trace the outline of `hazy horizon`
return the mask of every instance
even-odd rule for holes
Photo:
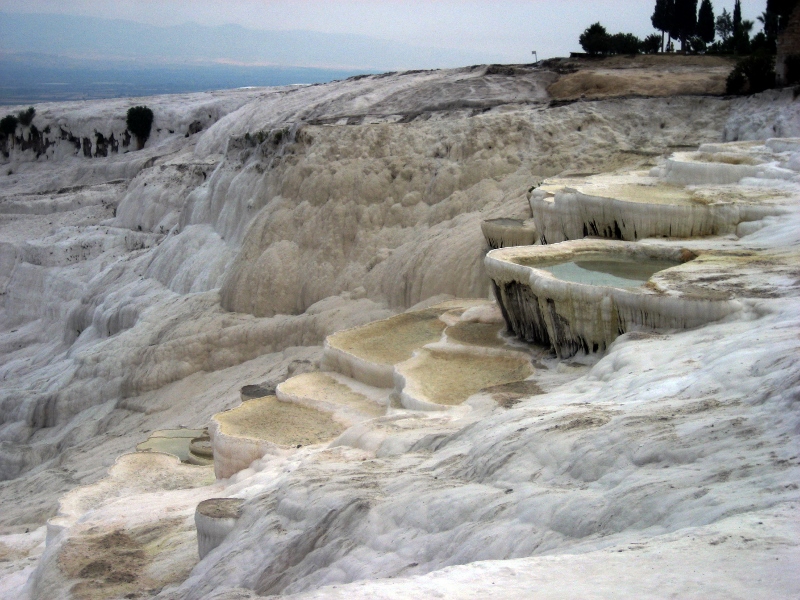
[[[600,20],[610,32],[631,32],[642,37],[654,31],[650,22],[654,2],[650,0],[497,0],[392,0],[380,2],[361,0],[325,2],[318,0],[135,0],[72,0],[67,6],[60,0],[0,0],[0,52],[18,52],[19,41],[2,21],[19,20],[19,15],[48,15],[70,23],[69,29],[58,32],[56,27],[35,30],[26,40],[44,54],[62,54],[49,49],[80,28],[74,17],[83,18],[87,23],[102,20],[128,21],[137,31],[125,37],[124,32],[106,31],[105,42],[116,33],[121,43],[115,49],[119,58],[150,58],[166,40],[187,53],[173,58],[190,61],[201,58],[219,61],[232,60],[247,64],[344,69],[401,69],[440,68],[499,62],[514,63],[532,62],[531,51],[536,50],[539,58],[568,55],[570,51],[580,51],[578,36],[590,24]],[[274,56],[288,33],[306,42],[303,56]],[[743,17],[753,20],[766,8],[766,0],[743,0]],[[734,0],[714,1],[715,15],[725,8],[732,12]],[[86,53],[92,54],[93,37],[82,35]],[[221,35],[226,27],[242,39]],[[273,46],[262,45],[269,36],[276,40]],[[249,56],[242,58],[242,50],[250,43]],[[149,32],[144,40],[136,39],[144,31]],[[108,53],[108,44],[99,51]]]
[[[650,22],[653,1],[645,0],[548,1],[544,0],[455,1],[449,0],[391,0],[387,2],[299,0],[207,0],[187,1],[121,0],[111,3],[98,0],[74,0],[67,5],[53,0],[0,0],[0,104],[192,92],[235,87],[322,83],[358,74],[403,70],[459,67],[480,64],[533,62],[532,49],[540,60],[580,50],[579,34],[594,21],[601,21],[611,33],[625,31],[643,37],[654,32]],[[752,20],[765,9],[766,0],[743,1],[743,17]],[[715,3],[715,13],[732,9],[734,0]]]

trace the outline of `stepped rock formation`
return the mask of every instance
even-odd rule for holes
[[[796,137],[800,136],[800,105],[788,89],[735,100],[706,94],[722,66],[681,65],[680,80],[654,94],[651,64],[618,65],[617,60],[595,66],[485,67],[368,76],[323,85],[37,106],[34,127],[5,140],[0,167],[0,598],[244,598],[284,593],[304,598],[489,595],[512,597],[535,587],[542,597],[708,595],[791,598],[800,592],[796,518],[800,472],[797,443],[800,188]],[[676,206],[701,206],[713,227],[687,231],[685,240],[646,240],[641,247],[688,251],[700,257],[655,276],[653,294],[714,295],[737,309],[673,329],[674,323],[641,323],[603,338],[606,350],[560,359],[548,345],[528,345],[505,333],[501,309],[493,304],[482,222],[500,218],[524,223],[523,229],[491,229],[502,254],[522,251],[515,244],[599,236],[623,239],[569,241],[612,248],[671,233],[636,202],[597,190],[620,185],[658,185],[684,188]],[[133,104],[148,104],[155,113],[154,134],[141,151],[125,146],[124,113]],[[745,168],[724,183],[694,179],[709,155],[730,154]],[[238,499],[234,517],[219,518],[196,507],[209,499]],[[619,76],[615,89],[584,93],[604,68]],[[291,418],[264,419],[259,405]],[[311,432],[298,442],[300,424]]]

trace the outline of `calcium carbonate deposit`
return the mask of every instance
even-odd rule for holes
[[[234,600],[279,594],[297,598],[797,598],[800,592],[800,249],[800,103],[788,88],[746,98],[636,93],[551,102],[575,76],[538,67],[484,67],[375,75],[326,84],[147,98],[37,105],[33,127],[20,127],[0,151],[0,598],[63,599],[142,598]],[[125,111],[141,103],[155,113],[152,136],[140,151],[125,132]]]

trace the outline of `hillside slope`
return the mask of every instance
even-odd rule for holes
[[[243,384],[273,385],[318,363],[325,336],[434,300],[489,297],[480,221],[494,217],[528,218],[527,192],[545,177],[651,167],[673,151],[709,142],[800,136],[800,110],[789,89],[740,100],[709,95],[652,97],[647,93],[555,104],[552,89],[571,75],[542,67],[480,68],[376,75],[322,85],[36,106],[35,132],[21,128],[0,164],[0,496],[0,542],[10,547],[54,515],[62,493],[97,483],[116,460],[157,429],[205,427],[213,414],[236,405]],[[785,514],[774,505],[796,500],[795,430],[796,331],[790,300],[752,306],[749,321],[717,325],[681,335],[623,340],[595,366],[553,365],[553,369],[575,369],[575,385],[554,392],[545,411],[534,406],[490,415],[483,423],[449,421],[408,454],[380,460],[360,449],[302,450],[285,460],[266,461],[226,493],[241,493],[255,503],[248,529],[194,570],[177,597],[199,597],[241,586],[264,593],[298,592],[361,579],[424,574],[449,565],[538,554],[593,551],[647,536],[706,526],[740,513],[765,514],[783,532]],[[36,597],[82,597],[67,585],[56,545],[51,545],[28,589]],[[142,151],[123,146],[125,109],[145,103],[156,112],[153,136]],[[709,441],[699,416],[662,429],[660,403],[676,400],[686,415],[704,414],[710,396],[726,434]],[[797,245],[792,219],[752,237],[752,246]],[[550,428],[585,411],[610,425],[556,436]],[[22,555],[0,582],[12,598],[33,569]],[[294,542],[283,541],[287,525],[258,515],[284,507]],[[741,412],[758,389],[771,389],[744,417]],[[193,564],[188,558],[169,584],[180,584]],[[181,511],[204,498],[186,491]],[[142,506],[165,508],[170,501],[149,497]],[[97,522],[120,516],[111,506]],[[753,328],[765,333],[754,343]]]

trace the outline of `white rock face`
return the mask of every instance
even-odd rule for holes
[[[522,246],[535,244],[537,240],[537,232],[533,220],[526,221],[509,219],[492,219],[483,222],[481,225],[482,230],[489,246],[494,249],[513,246]]]
[[[198,554],[201,559],[220,544],[224,539],[235,527],[236,523],[241,515],[241,508],[242,500],[234,498],[214,498],[200,503],[195,513],[195,522],[198,532]]]
[[[722,590],[734,597],[764,598],[791,597],[800,583],[795,572],[786,566],[800,558],[793,539],[798,533],[791,511],[796,507],[789,505],[775,510],[750,514],[746,519],[736,518],[725,519],[713,525],[684,530],[652,540],[632,541],[628,545],[568,556],[560,555],[473,563],[469,565],[449,567],[424,575],[325,587],[317,591],[287,596],[295,600],[330,599],[391,599],[407,597],[500,598],[511,600],[526,597],[566,600],[577,597],[611,597],[663,598],[665,590],[673,591],[683,598],[711,598]],[[765,525],[776,533],[777,548],[768,542],[755,542],[760,531]],[[213,596],[219,598],[252,598],[245,589]],[[688,570],[685,566],[690,555],[694,564],[704,567]]]
[[[486,266],[495,286],[496,293],[511,328],[518,337],[527,341],[553,347],[559,358],[569,358],[578,353],[604,352],[619,335],[633,331],[658,329],[662,330],[694,328],[741,311],[743,306],[731,294],[701,293],[699,282],[709,275],[702,259],[675,244],[659,246],[600,240],[577,240],[548,246],[533,246],[492,251],[486,257]],[[589,265],[596,263],[624,272],[649,263],[655,263],[652,276],[648,271],[641,279],[609,278],[603,271],[597,283],[579,279],[599,272],[590,268],[581,270],[582,261]],[[546,270],[550,264],[574,269],[580,276],[574,279],[561,277]],[[724,255],[711,258],[717,271]],[[734,272],[737,266],[734,258],[726,268]]]
[[[211,126],[221,118],[263,94],[261,90],[248,89],[183,95],[179,97],[166,95],[147,98],[127,98],[93,101],[37,104],[32,128],[18,126],[16,135],[28,143],[19,144],[16,140],[4,148],[8,155],[0,158],[5,163],[50,160],[62,161],[70,157],[104,157],[136,150],[136,140],[127,133],[126,118],[128,109],[134,106],[145,104],[155,113],[152,128],[146,147],[154,147],[177,137],[190,136]],[[8,114],[15,114],[28,107],[22,106],[7,107]],[[135,174],[128,170],[128,176]]]
[[[791,195],[792,185],[800,176],[793,162],[794,153],[789,150],[774,151],[783,146],[761,142],[703,144],[698,152],[680,152],[672,154],[661,165],[646,172],[628,172],[585,177],[570,176],[548,179],[529,193],[529,201],[540,244],[551,244],[590,236],[630,241],[656,237],[687,238],[735,233],[739,225],[786,213],[783,205]]]
[[[59,139],[41,155],[13,146],[0,168],[0,464],[1,536],[33,531],[55,513],[57,497],[81,485],[80,498],[22,591],[30,597],[77,597],[96,574],[110,597],[126,595],[103,579],[103,564],[62,563],[119,529],[132,549],[157,544],[166,559],[136,566],[132,589],[160,589],[163,598],[226,597],[242,587],[259,594],[312,592],[380,594],[381,578],[401,576],[424,594],[440,569],[463,564],[452,576],[455,598],[470,594],[460,585],[504,567],[475,561],[519,560],[508,567],[541,574],[547,561],[560,562],[578,591],[591,585],[580,569],[610,565],[609,597],[623,589],[631,563],[611,551],[641,544],[670,553],[669,569],[681,573],[678,556],[692,553],[712,569],[733,555],[733,565],[772,583],[770,597],[796,597],[796,580],[771,563],[795,557],[797,542],[784,515],[798,498],[797,429],[798,316],[795,274],[756,257],[728,283],[753,289],[738,317],[685,332],[621,336],[602,358],[565,363],[542,356],[542,393],[504,409],[483,394],[473,397],[458,412],[421,414],[406,410],[351,428],[331,447],[313,446],[261,459],[223,483],[174,488],[178,464],[164,466],[157,482],[105,470],[155,429],[207,426],[212,415],[237,405],[242,385],[283,381],[296,364],[320,361],[325,335],[381,318],[436,296],[488,296],[480,222],[493,218],[530,219],[527,191],[546,176],[655,167],[652,157],[669,155],[669,147],[800,134],[795,105],[785,93],[740,100],[709,98],[622,99],[548,107],[545,89],[555,76],[544,71],[506,77],[475,69],[370,77],[301,88],[37,106],[36,128],[69,131],[82,145]],[[713,248],[775,255],[789,265],[798,251],[800,218],[793,208],[734,238],[712,240]],[[235,496],[247,499],[242,516],[218,548],[197,564],[192,515],[199,500]],[[156,114],[153,136],[142,151],[97,156],[96,132],[121,137],[124,113],[130,104],[148,104]],[[768,564],[736,537],[712,546],[718,536],[742,535],[760,547],[781,539]],[[21,569],[0,574],[0,591],[19,597]],[[739,578],[720,579],[725,595],[754,590]],[[685,590],[662,580],[647,589]],[[783,130],[762,134],[777,117]],[[204,130],[185,138],[197,119]]]

